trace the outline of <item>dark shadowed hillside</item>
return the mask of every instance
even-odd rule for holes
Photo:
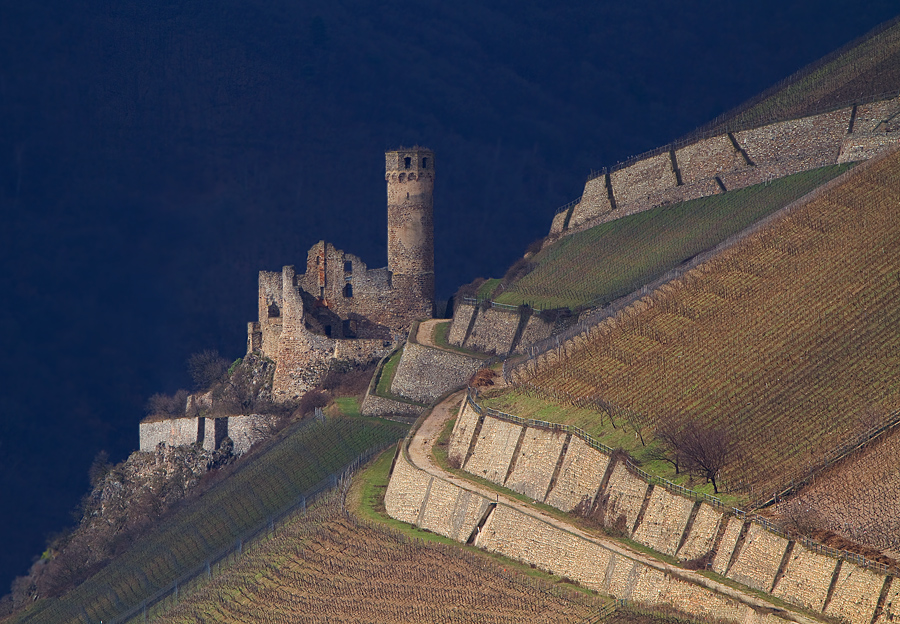
[[[385,263],[384,149],[417,142],[436,150],[436,261],[439,298],[478,275],[500,274],[529,241],[543,235],[555,207],[579,195],[588,171],[664,143],[694,128],[893,15],[894,2],[873,2],[863,9],[840,2],[758,3],[733,6],[695,2],[577,3],[562,9],[552,2],[421,2],[414,5],[387,5],[366,0],[335,2],[67,2],[39,0],[0,5],[0,207],[0,292],[2,417],[0,421],[0,506],[8,537],[0,563],[0,585],[25,570],[48,533],[63,526],[87,484],[87,467],[102,447],[118,461],[136,447],[141,404],[150,394],[188,384],[182,365],[189,353],[212,346],[234,358],[243,351],[246,324],[255,314],[256,271],[303,261],[308,246],[324,237],[377,267]]]

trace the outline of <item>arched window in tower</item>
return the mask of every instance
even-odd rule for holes
[[[352,284],[351,283],[347,283],[344,287],[343,292],[344,297],[347,298],[352,298],[353,296]]]
[[[275,318],[280,317],[280,310],[277,304],[273,302],[268,308],[268,318]]]
[[[405,169],[410,169],[411,167],[411,157],[405,157],[404,161],[405,165]]]

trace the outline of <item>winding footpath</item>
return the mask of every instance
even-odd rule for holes
[[[523,513],[602,546],[621,555],[651,567],[709,589],[755,608],[776,611],[784,619],[802,624],[821,624],[822,621],[785,609],[751,594],[710,579],[696,572],[674,566],[632,549],[619,542],[588,533],[569,523],[549,515],[525,503],[444,471],[433,458],[432,447],[449,419],[453,417],[466,394],[463,390],[450,396],[436,406],[421,424],[410,441],[408,448],[409,457],[414,465],[432,475],[453,483],[458,486],[513,508]],[[423,330],[424,322],[419,331],[421,337]]]

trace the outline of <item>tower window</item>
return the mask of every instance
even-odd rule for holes
[[[320,286],[320,293],[319,297],[320,299],[324,299],[324,286]]]
[[[325,333],[326,337],[331,337],[332,331],[332,326],[330,325],[325,325],[324,328]]]
[[[345,261],[344,264],[344,272],[347,273],[352,273],[352,261]]]
[[[275,318],[280,317],[280,312],[279,308],[276,303],[273,302],[268,308],[268,318]]]
[[[348,283],[344,286],[343,290],[343,294],[345,298],[352,298],[353,296],[352,283]]]
[[[405,167],[406,169],[410,169],[411,167],[411,157],[405,157],[404,161],[405,163]]]
[[[422,168],[425,169],[427,168],[427,163],[428,159],[427,158],[423,158],[422,161]]]

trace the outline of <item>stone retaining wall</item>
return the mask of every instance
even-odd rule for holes
[[[543,501],[547,493],[567,436],[565,433],[555,433],[548,435],[543,431],[533,428],[526,428],[515,461],[515,465],[505,483],[506,487],[530,497],[536,501]]]
[[[277,418],[273,416],[254,414],[245,416],[232,416],[227,418],[227,434],[233,443],[233,451],[234,455],[240,455],[248,451],[252,445],[268,437],[273,433]],[[206,422],[208,428],[210,423]]]
[[[516,311],[509,311],[498,308],[488,308],[479,310],[468,338],[461,346],[484,353],[504,355],[508,353],[520,321],[520,314]]]
[[[233,454],[240,455],[247,452],[252,445],[268,436],[272,433],[276,418],[272,416],[254,414],[245,416],[241,415],[215,418],[192,417],[174,418],[140,423],[140,451],[153,451],[161,441],[169,446],[184,446],[194,444],[201,444],[203,448],[210,451],[218,449],[226,435],[233,441]]]
[[[679,186],[668,151],[638,161],[610,174],[617,209],[609,203],[605,175],[587,181],[581,200],[574,208],[567,228],[563,229],[565,213],[554,216],[549,237],[551,241],[596,225],[659,206],[720,193],[721,189],[716,181],[717,175],[728,191],[830,164],[866,160],[897,144],[900,136],[900,97],[858,106],[851,133],[850,124],[853,108],[849,107],[827,113],[780,122],[734,133],[737,148],[728,135],[710,137],[679,148],[674,153],[683,184]],[[738,147],[742,149],[753,164],[748,163]]]
[[[661,485],[651,485],[627,468],[622,460],[609,469],[610,457],[573,435],[566,446],[564,433],[551,429],[524,426],[486,413],[482,417],[467,400],[463,404],[449,443],[449,456],[462,464],[471,446],[473,453],[463,469],[540,501],[554,474],[557,478],[544,502],[564,511],[591,516],[643,545],[684,561],[710,556],[712,570],[749,587],[772,594],[798,606],[848,618],[852,622],[871,622],[882,588],[890,589],[890,578],[844,560],[832,599],[824,605],[838,559],[815,553],[757,524],[726,513],[706,502],[698,503]],[[616,585],[612,581],[604,582],[604,588]],[[510,553],[521,547],[507,546]]]
[[[409,463],[402,449],[397,456],[385,497],[385,506],[389,516],[461,542],[473,537],[476,546],[574,580],[586,587],[616,597],[640,603],[670,605],[698,616],[755,624],[784,624],[785,620],[770,612],[757,610],[722,591],[687,580],[678,570],[661,564],[657,567],[651,566],[623,551],[613,550],[597,541],[569,532],[500,503],[496,504],[479,494],[428,474]],[[478,522],[486,518],[483,527],[477,531]]]
[[[751,524],[737,558],[728,572],[728,577],[748,586],[761,591],[768,592],[772,590],[777,573],[788,545],[788,540],[767,531],[759,525]]]
[[[493,418],[485,418],[473,453],[463,468],[468,472],[502,485],[506,479],[508,468],[522,431],[522,426]]]
[[[474,314],[476,314],[476,306],[468,304],[460,304],[456,306],[448,335],[448,341],[451,345],[462,347],[471,321]]]
[[[550,505],[567,512],[571,512],[580,507],[589,509],[593,502],[609,462],[609,456],[589,446],[580,438],[573,436],[570,442],[555,486],[544,501]]]
[[[813,552],[798,543],[794,548],[785,568],[783,576],[772,594],[792,604],[817,611],[823,610],[828,591],[838,562],[833,558]]]
[[[484,360],[462,354],[429,347],[408,341],[405,345],[391,384],[391,393],[421,403],[427,404],[448,391],[463,387],[474,373],[482,367]]]
[[[425,408],[415,405],[378,396],[370,392],[365,396],[360,409],[361,416],[378,417],[398,416],[406,418],[416,418],[423,412]]]

